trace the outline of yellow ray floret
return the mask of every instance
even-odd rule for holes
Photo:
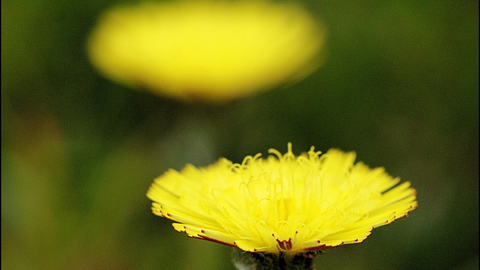
[[[293,4],[254,0],[228,1],[187,1],[148,2],[134,6],[118,6],[104,13],[89,37],[87,46],[89,58],[93,64],[105,76],[117,82],[131,87],[147,89],[160,94],[185,100],[202,100],[216,102],[221,102],[244,96],[257,91],[296,81],[313,72],[318,66],[325,39],[325,29],[304,10]]]
[[[309,152],[296,157],[292,152],[290,143],[287,153],[283,155],[273,149],[268,152],[272,154],[263,160],[259,155],[246,157],[241,164],[235,164],[225,159],[221,159],[216,163],[206,168],[197,168],[189,164],[180,172],[171,170],[155,180],[146,196],[154,201],[152,209],[154,214],[173,220],[175,230],[186,233],[191,237],[217,242],[236,247],[248,252],[278,253],[295,254],[331,248],[343,244],[360,243],[370,235],[373,228],[389,224],[395,220],[406,216],[417,207],[416,192],[407,181],[397,186],[399,179],[390,177],[382,168],[372,169],[360,162],[355,164],[355,152],[346,153],[333,148],[323,155],[312,147]]]

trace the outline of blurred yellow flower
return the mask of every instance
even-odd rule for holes
[[[319,66],[319,54],[323,46],[325,32],[322,26],[304,10],[294,4],[280,3],[260,1],[175,1],[142,3],[136,6],[123,6],[114,8],[103,15],[89,37],[87,45],[89,57],[94,66],[105,76],[117,82],[131,87],[148,89],[160,94],[185,100],[202,100],[216,102],[225,101],[244,96],[251,93],[296,81],[310,74]]]
[[[395,220],[406,216],[411,211],[417,209],[416,192],[408,182],[395,186],[400,180],[390,176],[381,168],[372,169],[361,162],[354,164],[356,155],[352,152],[346,153],[332,148],[323,156],[312,147],[309,152],[296,157],[292,152],[290,143],[287,153],[283,155],[274,149],[268,150],[272,155],[265,159],[260,158],[260,153],[253,157],[247,156],[241,164],[235,164],[225,159],[221,159],[216,163],[208,167],[199,169],[189,164],[180,172],[171,170],[155,180],[146,196],[154,201],[152,209],[154,214],[173,220],[175,230],[186,233],[191,237],[217,242],[236,247],[248,252],[267,253],[293,255],[326,249],[345,244],[360,243],[371,234],[372,229],[391,223]]]

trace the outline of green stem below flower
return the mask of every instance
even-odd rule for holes
[[[269,253],[268,254],[243,252],[236,247],[233,253],[233,257],[234,263],[238,270],[314,270],[314,264],[313,266],[314,257],[317,253],[311,252],[305,253],[289,256],[284,253],[277,254]]]

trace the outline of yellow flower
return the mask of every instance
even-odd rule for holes
[[[390,176],[381,168],[372,169],[361,162],[354,164],[355,152],[345,153],[339,150],[333,149],[322,155],[312,147],[309,152],[296,157],[292,152],[290,143],[285,156],[273,149],[269,150],[272,155],[265,159],[260,158],[260,154],[253,157],[247,156],[241,164],[235,164],[225,159],[221,159],[216,163],[208,167],[199,169],[189,164],[180,172],[171,170],[155,180],[146,196],[154,201],[152,209],[154,214],[173,220],[175,230],[186,233],[191,237],[217,242],[236,247],[248,252],[270,253],[292,255],[326,249],[345,244],[360,243],[371,234],[372,229],[391,223],[395,220],[406,216],[411,211],[417,208],[416,193],[408,181],[395,187],[400,180]]]
[[[308,75],[319,66],[319,54],[324,42],[324,28],[304,10],[292,4],[263,1],[168,1],[144,3],[134,6],[124,6],[113,8],[102,16],[88,39],[88,54],[93,65],[105,76],[119,83],[136,88],[148,89],[160,94],[185,100],[202,100],[215,102],[231,100],[255,92],[295,81]]]

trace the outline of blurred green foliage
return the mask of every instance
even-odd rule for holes
[[[384,166],[390,174],[411,182],[418,191],[419,208],[407,218],[378,229],[362,244],[337,247],[316,258],[317,269],[478,269],[479,188],[478,161],[478,85],[478,2],[466,0],[434,1],[430,0],[304,1],[305,5],[326,23],[329,30],[327,62],[319,71],[299,83],[225,105],[186,104],[118,86],[100,77],[88,62],[85,53],[85,39],[99,14],[118,1],[2,0],[2,149],[2,269],[233,269],[229,247],[189,238],[174,231],[170,221],[151,215],[150,202],[145,195],[152,180],[169,168],[180,169],[187,163],[204,166],[223,156],[239,163],[246,155],[266,152],[272,147],[284,152],[289,141],[296,155],[312,146],[324,151],[332,147],[356,151],[359,159],[372,166]]]

